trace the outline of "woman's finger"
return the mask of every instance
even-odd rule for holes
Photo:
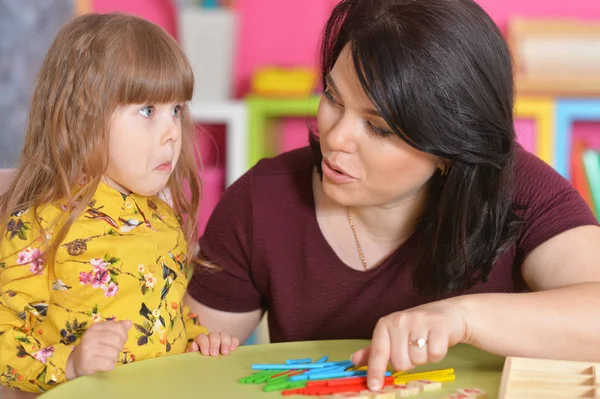
[[[447,353],[448,349],[448,332],[444,329],[439,328],[435,329],[432,329],[429,334],[429,338],[427,346],[428,356],[428,361],[431,362],[436,363],[444,359]]]
[[[229,354],[231,350],[231,338],[228,333],[222,332],[220,334],[220,343],[221,353],[225,355]]]
[[[210,345],[210,355],[213,356],[218,356],[220,352],[221,339],[220,334],[215,332],[211,332],[208,336],[209,341]]]
[[[367,384],[370,390],[378,390],[382,388],[384,375],[385,375],[390,358],[390,337],[388,329],[386,325],[380,321],[377,324],[374,331],[369,351],[367,378]]]
[[[415,365],[420,365],[428,363],[428,355],[429,333],[428,328],[424,325],[419,323],[418,325],[411,327],[411,331],[409,335],[408,348],[411,363]]]
[[[194,341],[198,344],[201,354],[206,356],[210,355],[210,344],[208,336],[204,334],[199,334],[195,339]]]
[[[389,333],[391,341],[391,358],[390,358],[393,369],[397,371],[404,371],[412,369],[414,366],[410,357],[408,344],[409,338],[409,332],[407,327],[403,325],[399,319]]]

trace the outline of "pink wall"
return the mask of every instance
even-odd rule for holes
[[[246,92],[249,79],[257,68],[265,65],[292,66],[296,65],[307,66],[317,65],[318,56],[317,47],[320,34],[331,8],[338,0],[236,0],[239,14],[238,47],[235,74],[236,93],[240,95]],[[477,0],[504,31],[511,16],[518,15],[528,17],[566,17],[588,19],[600,19],[600,0]],[[130,13],[142,16],[164,27],[167,31],[176,36],[177,17],[174,0],[92,0],[93,10],[99,12],[109,12],[116,11]]]
[[[329,12],[336,0],[238,0],[241,17],[238,35],[238,55],[235,82],[237,95],[247,92],[249,80],[256,68],[265,65],[297,65],[308,66],[317,64],[317,47],[320,34]],[[504,31],[510,18],[515,15],[530,17],[567,17],[587,19],[600,19],[600,0],[477,0]]]
[[[504,32],[510,18],[517,15],[525,17],[553,17],[590,19],[600,19],[600,1],[596,0],[490,0],[476,0],[492,17]]]
[[[249,81],[254,71],[261,66],[316,66],[318,61],[317,43],[322,29],[331,9],[332,2],[324,0],[238,0],[238,10],[240,17],[237,36],[238,46],[236,67],[235,90],[237,97],[248,91]]]
[[[176,24],[176,12],[173,0],[92,0],[92,10],[99,13],[118,12],[128,13],[141,16],[161,26],[172,35],[176,37],[177,33]]]

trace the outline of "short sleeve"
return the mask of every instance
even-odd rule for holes
[[[198,267],[195,271],[188,287],[188,291],[191,296],[204,305],[215,309],[232,312],[246,312],[261,308],[261,295],[255,286],[252,279],[252,207],[253,170],[250,170],[230,187],[226,189],[210,217],[204,233],[200,240],[200,250],[203,257],[211,263],[217,266],[219,270],[213,270],[202,267]]]
[[[516,166],[516,184],[515,201],[518,213],[524,223],[517,244],[517,256],[522,260],[539,245],[563,232],[577,227],[589,225],[599,225],[597,221],[589,207],[578,192],[571,184],[548,165],[533,155],[519,148]]]

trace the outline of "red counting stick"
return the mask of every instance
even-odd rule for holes
[[[328,386],[336,386],[349,385],[362,384],[366,384],[367,377],[351,377],[349,378],[336,379],[326,380]],[[384,385],[392,385],[394,382],[394,376],[389,376],[384,378]]]

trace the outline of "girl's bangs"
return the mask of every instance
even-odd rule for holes
[[[116,75],[114,82],[121,87],[116,88],[115,99],[119,105],[128,104],[161,103],[167,103],[183,101],[191,101],[194,89],[194,78],[192,69],[184,53],[177,43],[165,32],[154,27],[142,26],[141,29],[134,29],[126,43],[116,55],[114,61],[116,65],[110,67]]]

